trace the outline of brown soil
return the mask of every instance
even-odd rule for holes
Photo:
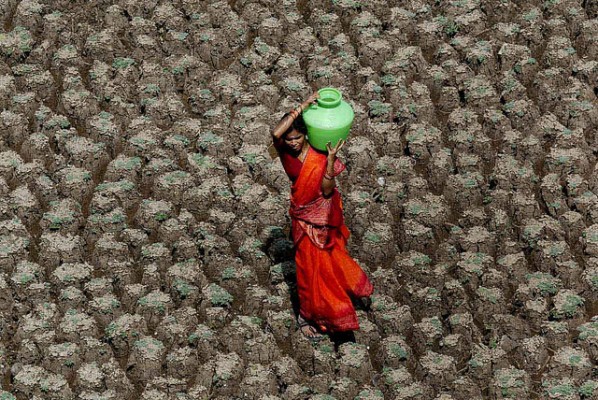
[[[10,0],[0,2],[0,357],[0,399],[444,399],[595,399],[598,395],[598,86],[598,8],[595,1],[561,0],[514,2],[495,0],[371,0],[168,0],[68,1]],[[300,333],[293,318],[298,306],[288,210],[289,182],[281,164],[268,156],[269,132],[281,115],[312,91],[325,86],[338,87],[357,114],[349,141],[341,156],[348,168],[338,179],[352,236],[348,248],[376,285],[371,311],[358,311],[362,330],[309,343]]]

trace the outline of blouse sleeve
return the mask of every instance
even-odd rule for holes
[[[335,177],[341,173],[346,167],[344,163],[342,162],[337,158],[334,163],[334,172],[333,177]]]

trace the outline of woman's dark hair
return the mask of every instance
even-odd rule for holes
[[[303,119],[302,115],[299,115],[293,122],[291,126],[289,127],[287,131],[284,132],[284,135],[288,134],[292,129],[294,129],[298,131],[304,135],[307,135],[307,128]],[[289,115],[289,113],[285,113],[281,119],[281,121]]]

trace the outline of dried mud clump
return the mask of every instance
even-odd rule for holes
[[[598,104],[597,100],[598,8],[595,1],[358,1],[352,0],[120,1],[104,5],[65,1],[13,0],[0,2],[0,348],[0,399],[327,399],[596,399],[598,260]],[[357,310],[360,323],[354,343],[341,335],[310,343],[296,329],[297,288],[288,214],[290,183],[280,162],[268,157],[269,131],[283,114],[314,89],[326,86],[339,87],[356,112],[351,137],[341,156],[348,167],[337,179],[351,236],[347,247],[376,286],[370,310]]]

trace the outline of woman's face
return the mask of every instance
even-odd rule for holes
[[[302,149],[304,144],[305,138],[304,134],[300,132],[295,129],[293,129],[285,135],[284,140],[285,144],[294,152],[300,152]]]

